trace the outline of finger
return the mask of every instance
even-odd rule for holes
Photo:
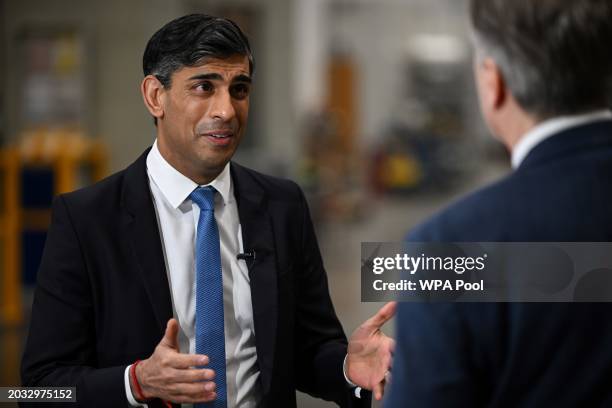
[[[167,389],[168,394],[175,398],[187,398],[196,399],[203,398],[205,394],[209,394],[216,391],[216,384],[210,380],[205,382],[191,383],[174,383],[168,386]]]
[[[392,363],[393,359],[393,357],[391,353],[385,353],[382,357],[382,363],[385,371],[391,370]]]
[[[217,396],[217,392],[206,392],[200,396],[196,398],[191,398],[183,402],[193,404],[197,403],[210,402],[216,400]]]
[[[194,368],[190,369],[176,369],[173,375],[174,382],[183,383],[209,381],[215,379],[215,371],[210,369],[203,369]]]
[[[200,367],[209,364],[209,358],[205,355],[195,354],[167,353],[170,354],[166,356],[166,364],[171,367],[177,369],[188,369],[192,367]]]
[[[395,339],[389,337],[388,340],[389,340],[388,344],[389,343],[388,347],[391,354],[393,355],[395,352],[396,347],[396,343]]]
[[[175,318],[171,318],[167,323],[165,333],[160,343],[162,345],[174,349],[178,351],[179,350],[178,339],[178,335],[179,325]]]
[[[397,302],[389,302],[383,306],[377,313],[365,322],[364,325],[369,327],[378,329],[382,326],[395,315],[396,308],[397,306]]]
[[[216,384],[212,382],[207,382],[205,383],[191,383],[175,384],[168,392],[168,399],[176,403],[191,403],[206,402],[214,400],[217,396],[216,391]]]
[[[389,337],[385,336],[382,342],[382,346],[380,348],[380,352],[379,356],[382,356],[380,361],[382,361],[385,365],[389,361],[389,365],[386,367],[390,369],[390,363],[394,356],[395,352],[396,344],[395,340]]]
[[[207,391],[196,397],[179,397],[173,402],[187,404],[192,404],[208,402],[213,401],[217,398],[216,392],[209,392]]]
[[[377,401],[379,401],[382,399],[384,391],[384,382],[380,382],[374,386],[374,391],[373,389],[374,396]]]

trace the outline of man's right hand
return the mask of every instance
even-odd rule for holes
[[[145,399],[159,398],[166,401],[177,403],[192,403],[213,401],[216,397],[214,378],[215,374],[213,370],[195,368],[209,363],[209,358],[204,355],[181,354],[178,345],[178,333],[179,327],[176,319],[169,319],[164,336],[149,358],[140,362],[136,367],[136,375]],[[130,377],[130,385],[134,395],[135,386]]]

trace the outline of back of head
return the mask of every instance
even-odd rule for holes
[[[477,51],[481,55],[491,57],[500,68],[507,86],[523,109],[540,120],[556,116],[574,114],[609,107],[612,93],[612,55],[610,42],[612,38],[612,0],[471,0],[471,15]]]
[[[205,58],[226,58],[236,54],[248,57],[251,74],[254,69],[254,62],[249,43],[247,38],[237,25],[230,20],[202,14],[191,14],[173,20],[165,25],[152,36],[147,45],[143,57],[143,71],[145,76],[150,75],[155,75],[165,87],[170,87],[172,73],[185,66],[195,66],[201,64]]]

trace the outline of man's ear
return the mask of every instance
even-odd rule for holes
[[[495,61],[488,57],[480,61],[477,68],[478,74],[479,87],[481,92],[482,103],[486,104],[486,109],[490,111],[495,111],[502,107],[507,100],[508,92],[502,71]]]
[[[141,91],[144,103],[152,116],[158,119],[162,118],[164,114],[164,109],[165,89],[162,83],[153,75],[147,75],[143,80],[141,84]]]

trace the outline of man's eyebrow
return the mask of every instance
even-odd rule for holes
[[[200,74],[192,76],[188,80],[192,81],[199,80],[223,80],[223,78],[220,74],[216,73],[208,73],[204,74]],[[252,81],[250,77],[244,74],[240,74],[233,78],[231,82],[240,82],[251,83]]]
[[[243,74],[240,74],[233,79],[233,82],[240,82],[249,83],[249,85],[252,81],[251,77]]]

